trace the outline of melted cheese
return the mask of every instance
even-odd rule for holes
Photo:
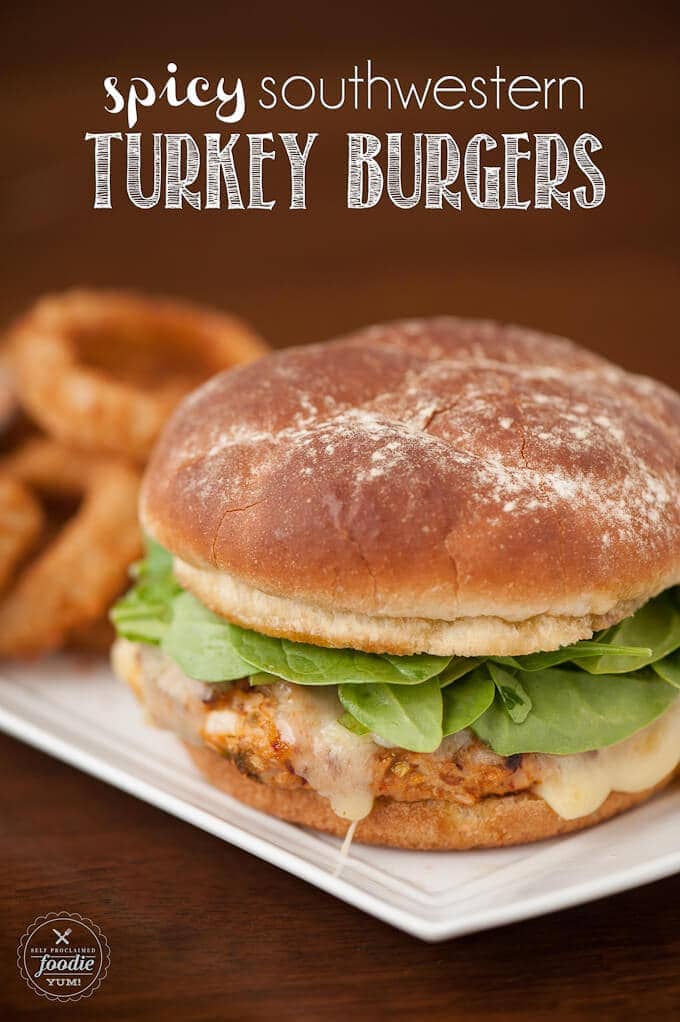
[[[343,710],[333,688],[308,689],[297,685],[279,684],[271,687],[277,702],[275,720],[281,738],[291,749],[291,761],[296,773],[303,777],[315,791],[328,799],[333,810],[340,817],[353,821],[361,819],[370,813],[373,803],[372,782],[375,745],[369,735],[361,736],[353,734],[337,722]]]
[[[335,878],[340,876],[347,862],[351,845],[358,825],[360,820],[355,818],[351,823],[346,833],[339,851],[335,867],[332,874]]]
[[[217,741],[225,737],[236,737],[241,733],[243,726],[243,719],[239,714],[227,708],[208,711],[202,730],[202,735],[208,742]]]
[[[174,731],[184,740],[196,743],[199,739],[200,730],[205,714],[205,700],[210,698],[212,691],[205,683],[188,678],[174,662],[153,646],[117,639],[112,650],[113,669],[130,684],[135,694],[144,707],[148,721],[156,726]]]
[[[604,749],[579,755],[561,756],[540,756],[540,765],[545,775],[532,789],[549,804],[554,811],[564,819],[576,819],[596,811],[611,792],[636,793],[652,787],[673,771],[680,761],[680,698],[651,726],[622,742]]]

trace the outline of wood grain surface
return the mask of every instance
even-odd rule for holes
[[[0,168],[3,283],[0,316],[6,323],[40,293],[73,285],[122,286],[209,302],[247,317],[276,345],[313,340],[384,318],[445,312],[501,318],[565,333],[623,364],[680,386],[677,327],[678,251],[677,13],[675,3],[488,6],[477,12],[455,4],[216,4],[193,8],[180,4],[46,5],[26,0],[2,4],[0,113],[5,157]],[[556,915],[432,947],[407,937],[278,870],[8,738],[1,738],[0,1016],[10,1019],[54,1018],[58,1011],[29,992],[15,969],[16,942],[30,920],[52,910],[78,911],[98,921],[113,948],[110,976],[92,1001],[57,1009],[70,1017],[98,1019],[453,1019],[670,1019],[680,1017],[680,877]],[[408,76],[490,73],[498,62],[511,74],[579,74],[586,87],[586,109],[540,113],[268,113],[252,110],[241,131],[320,131],[306,213],[290,213],[282,200],[271,213],[136,210],[120,200],[109,213],[92,211],[92,164],[85,131],[125,130],[103,111],[102,78],[140,74],[161,80],[166,61],[175,60],[188,75],[343,74],[370,55],[384,73]],[[351,214],[344,207],[344,145],[347,130],[449,131],[463,140],[476,131],[558,131],[571,138],[588,129],[602,138],[608,197],[599,210],[549,213],[402,211],[389,206]],[[217,131],[211,115],[153,110],[139,124],[142,131]],[[269,185],[285,201],[285,178],[276,165]]]

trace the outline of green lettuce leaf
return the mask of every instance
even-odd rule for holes
[[[216,682],[240,679],[252,674],[252,667],[238,656],[232,638],[232,626],[209,610],[188,592],[182,592],[174,598],[172,605],[172,618],[162,637],[161,645],[162,651],[172,658],[189,677],[208,682]]]
[[[370,731],[393,744],[416,752],[434,752],[443,739],[442,728],[443,705],[441,688],[436,678],[413,686],[383,684],[339,685],[338,695],[345,710]]]
[[[522,682],[533,708],[522,723],[515,723],[507,713],[500,695],[473,725],[473,729],[480,739],[500,755],[507,756],[525,752],[538,752],[562,755],[579,753],[609,746],[623,740],[648,725],[663,713],[677,697],[677,691],[651,671],[621,675],[603,675],[595,678],[581,671],[553,669],[523,675]]]
[[[331,649],[267,636],[231,625],[231,634],[235,650],[242,659],[257,669],[295,683],[307,685],[357,684],[378,683],[401,685],[417,685],[441,673],[452,658],[423,655],[397,657],[363,653],[349,649]]]
[[[475,722],[493,703],[496,691],[495,685],[486,669],[479,669],[461,678],[454,684],[448,685],[443,692],[443,735],[446,736],[465,729]]]
[[[583,670],[596,675],[604,674],[625,673],[636,670],[660,660],[680,648],[680,606],[678,596],[678,587],[666,591],[646,603],[633,615],[599,636],[598,641],[606,645],[617,646],[645,646],[651,651],[643,656],[602,655],[594,658],[582,659],[578,656],[573,657],[574,662]]]

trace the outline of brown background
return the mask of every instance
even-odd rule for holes
[[[674,3],[486,6],[478,16],[457,4],[381,4],[48,5],[25,2],[3,4],[0,117],[3,133],[0,319],[7,321],[42,291],[77,284],[127,286],[206,301],[245,315],[276,345],[318,339],[380,318],[441,312],[498,317],[565,333],[627,365],[680,385],[676,327],[678,256],[677,20]],[[60,1010],[88,1018],[367,1018],[389,1013],[398,1018],[672,1018],[680,1009],[680,883],[677,879],[548,918],[430,948],[405,937],[258,861],[5,738],[1,742],[0,806],[3,865],[0,886],[0,1001],[9,1017],[53,1017],[54,1011],[22,986],[13,953],[22,929],[38,914],[64,908],[92,916],[107,933],[114,953],[110,977],[93,1002]],[[320,131],[310,162],[307,213],[287,212],[285,167],[279,159],[268,181],[278,206],[271,212],[137,211],[119,198],[112,212],[92,211],[92,154],[83,132],[126,129],[103,111],[102,78],[138,74],[160,81],[171,58],[185,75],[242,75],[251,86],[262,74],[346,75],[369,55],[387,76],[490,75],[498,62],[508,76],[576,74],[585,81],[586,110],[527,113],[268,113],[253,109],[236,131]],[[559,130],[569,141],[586,129],[601,137],[608,194],[598,210],[542,213],[400,210],[385,204],[367,213],[345,210],[345,131],[450,131],[462,142],[475,132]],[[212,117],[186,109],[142,112],[139,131],[219,130]],[[123,181],[119,157],[113,177]]]

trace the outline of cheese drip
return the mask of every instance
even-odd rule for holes
[[[333,810],[338,816],[351,821],[360,820],[370,813],[373,803],[372,783],[374,758],[376,749],[370,735],[360,736],[353,734],[337,722],[343,711],[334,688],[321,688],[310,690],[298,685],[280,683],[271,687],[277,703],[275,721],[281,737],[291,750],[291,760],[296,773],[305,779],[313,789],[328,800]]]
[[[657,721],[624,741],[604,749],[577,755],[561,756],[540,756],[540,765],[545,775],[533,788],[534,792],[544,799],[558,815],[567,820],[579,818],[595,812],[612,792],[635,793],[654,786],[674,770],[680,761],[680,697]]]

